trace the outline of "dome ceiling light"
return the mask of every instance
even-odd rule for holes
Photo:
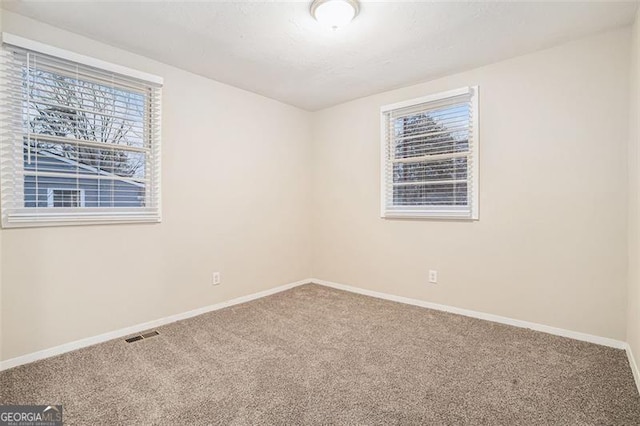
[[[335,30],[346,25],[352,21],[359,12],[359,5],[357,0],[314,0],[311,5],[311,14],[318,22]]]

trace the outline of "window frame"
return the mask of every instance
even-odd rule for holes
[[[480,146],[479,133],[479,87],[475,85],[446,91],[408,100],[386,105],[380,107],[380,218],[385,219],[425,219],[448,220],[463,220],[472,221],[479,220],[479,150]],[[435,102],[463,95],[471,94],[470,105],[471,110],[470,135],[473,142],[470,155],[471,165],[467,167],[468,179],[472,184],[469,192],[471,196],[471,202],[467,204],[469,212],[453,209],[449,206],[406,206],[401,209],[390,209],[387,203],[389,187],[388,182],[388,162],[390,161],[387,157],[387,114],[393,111],[426,103]]]
[[[150,176],[145,187],[145,196],[154,203],[140,210],[130,207],[84,207],[84,188],[74,188],[81,191],[82,203],[80,207],[74,208],[49,207],[49,202],[47,197],[47,207],[30,207],[15,205],[19,200],[15,193],[24,195],[24,181],[15,180],[16,176],[25,175],[23,163],[18,164],[17,156],[10,165],[0,171],[0,178],[7,181],[0,184],[4,189],[8,184],[12,198],[1,203],[2,228],[12,228],[54,226],[117,224],[126,223],[160,223],[162,218],[161,175],[161,149],[162,145],[161,134],[161,89],[163,85],[163,78],[158,76],[69,51],[8,33],[2,31],[2,51],[7,47],[36,53],[87,68],[95,69],[97,73],[111,73],[146,87],[146,100],[149,115],[143,118],[149,129],[144,138],[149,138],[150,147],[145,162]],[[8,124],[19,113],[13,110],[15,105],[6,101],[4,106],[0,109],[2,117],[2,127],[16,133],[15,129]],[[14,150],[20,136],[17,135],[0,143],[0,158],[6,158],[2,150]],[[2,86],[6,88],[10,80],[1,75]],[[3,52],[3,58],[9,52]]]
[[[80,189],[74,188],[65,188],[51,187],[47,189],[47,208],[66,208],[64,207],[54,207],[55,199],[55,191],[74,191],[80,194],[79,201],[79,206],[69,206],[72,208],[77,208],[77,207],[81,208],[85,206],[85,190],[81,188]]]

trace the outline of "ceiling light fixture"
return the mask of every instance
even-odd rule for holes
[[[311,15],[320,23],[328,26],[335,30],[349,23],[359,13],[359,5],[357,0],[314,0],[311,5]]]

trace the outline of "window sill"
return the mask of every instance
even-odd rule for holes
[[[66,226],[91,225],[125,224],[140,223],[157,223],[161,222],[161,215],[156,211],[152,212],[148,211],[134,212],[91,212],[73,213],[53,211],[45,212],[12,212],[3,216],[2,227],[7,228],[43,227]]]
[[[479,220],[477,215],[473,216],[466,212],[458,212],[450,211],[446,212],[442,211],[433,211],[429,212],[417,211],[386,211],[381,214],[381,218],[391,220],[396,219],[419,220],[442,220],[465,221],[470,221],[470,222]]]

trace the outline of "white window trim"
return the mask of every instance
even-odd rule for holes
[[[380,204],[380,217],[384,219],[427,219],[450,220],[468,220],[472,221],[479,220],[479,150],[480,145],[479,134],[479,110],[478,103],[479,93],[478,86],[470,86],[439,93],[383,106],[380,109]],[[471,155],[472,165],[468,171],[471,175],[474,183],[472,187],[471,217],[466,213],[466,209],[458,211],[447,206],[429,206],[429,212],[421,208],[413,207],[402,210],[396,209],[392,211],[388,210],[386,202],[387,180],[386,137],[386,124],[385,113],[398,109],[463,95],[473,93],[471,103],[473,122],[471,133],[474,143],[474,148]]]
[[[162,222],[161,159],[162,141],[161,131],[161,108],[155,113],[158,123],[155,132],[157,143],[154,155],[156,156],[157,174],[155,185],[158,189],[156,194],[157,204],[153,212],[145,211],[132,211],[127,208],[114,207],[106,210],[99,208],[53,208],[49,209],[27,208],[16,209],[9,215],[2,209],[1,214],[2,218],[1,223],[2,228],[44,227],[78,225],[102,225],[132,223],[158,223]],[[4,32],[2,32],[0,47],[4,44],[69,61],[101,70],[118,74],[141,81],[155,87],[163,87],[163,78],[158,76],[101,60]],[[22,193],[23,180],[15,183]],[[7,115],[6,110],[3,106],[1,115]],[[84,190],[82,190],[83,203],[84,206]],[[150,192],[146,191],[146,196],[150,196]]]
[[[54,188],[47,188],[47,207],[54,208],[54,191],[80,191],[80,207],[85,207],[85,190],[81,188],[82,189],[70,188]]]
[[[163,78],[155,75],[143,72],[123,66],[104,61],[63,49],[52,46],[5,32],[2,32],[2,42],[8,44],[40,53],[92,67],[111,72],[123,75],[157,85],[163,85]]]

